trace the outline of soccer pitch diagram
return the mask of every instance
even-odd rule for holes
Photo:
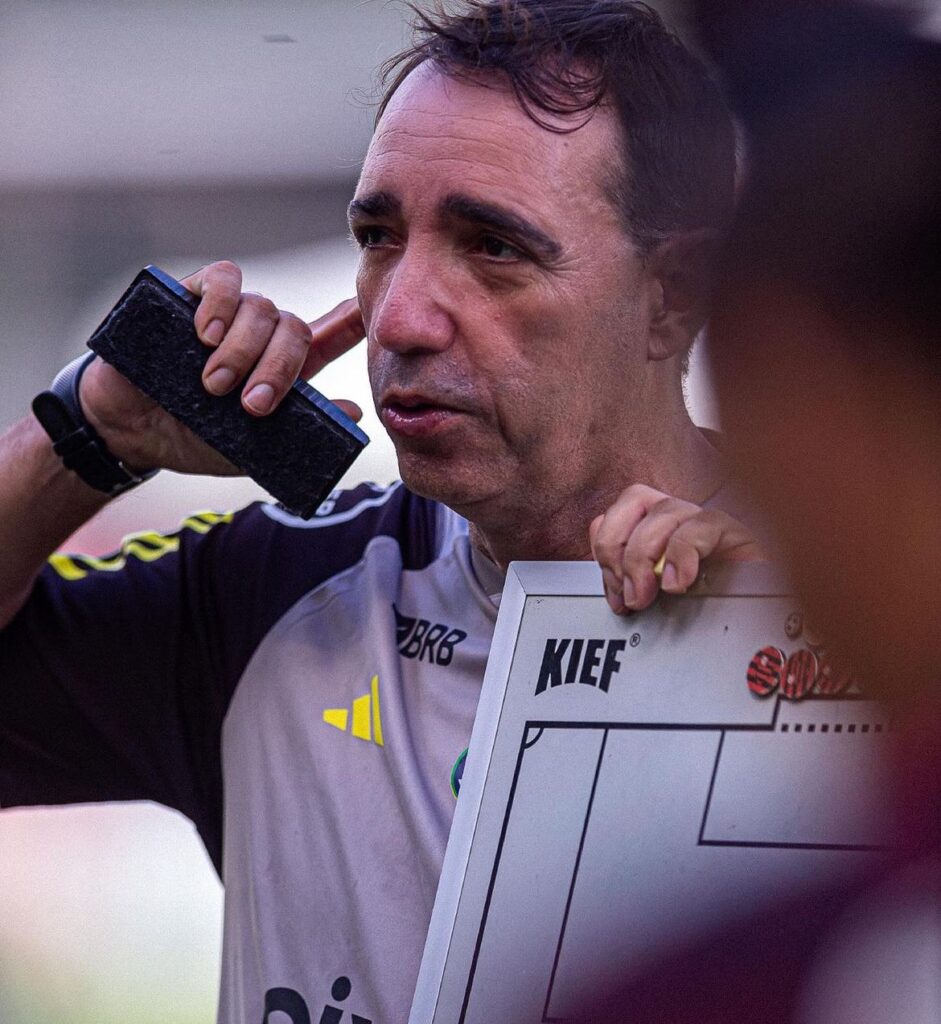
[[[891,725],[886,711],[845,679],[835,686],[822,648],[808,647],[794,601],[766,567],[741,567],[716,574],[691,596],[663,601],[641,615],[618,619],[607,610],[592,565],[566,566],[563,571],[522,564],[505,594],[410,1024],[481,1024],[498,1020],[551,1024],[574,1018],[608,963],[618,963],[622,979],[742,913],[867,871],[886,851],[893,827],[886,809],[883,763]],[[756,658],[770,651],[771,677],[754,682]]]

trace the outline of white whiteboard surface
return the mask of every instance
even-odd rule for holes
[[[799,608],[770,565],[755,563],[712,569],[688,596],[662,597],[643,614],[614,617],[601,594],[599,569],[591,563],[515,563],[510,566],[409,1024],[544,1024],[572,1019],[606,962],[639,971],[672,947],[709,933],[737,915],[870,869],[894,833],[883,804],[885,747],[891,726],[884,707],[853,691],[795,701],[752,694],[745,678],[754,653],[771,644],[789,655],[808,646],[800,631]]]

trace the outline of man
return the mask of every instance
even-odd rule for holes
[[[505,568],[511,559],[587,558],[594,542],[613,609],[642,607],[656,594],[655,562],[665,553],[664,586],[682,591],[707,553],[748,551],[748,536],[725,515],[699,510],[723,486],[719,457],[685,413],[682,363],[704,316],[708,252],[730,216],[734,173],[733,132],[724,105],[702,69],[646,8],[617,0],[473,0],[456,15],[422,19],[416,45],[399,59],[349,212],[361,253],[357,304],[345,304],[310,328],[242,288],[237,267],[215,263],[184,282],[202,298],[195,325],[212,353],[204,383],[216,395],[238,387],[254,415],[269,413],[299,373],[307,376],[366,332],[375,403],[395,443],[404,485],[339,494],[306,524],[266,504],[226,517],[193,518],[168,544],[135,546],[105,562],[48,554],[106,499],[60,466],[43,431],[28,418],[7,437],[0,495],[4,632],[0,646],[0,805],[146,797],[178,808],[195,822],[227,885],[221,1020],[317,1019],[392,1022],[407,1016],[453,808],[451,771],[468,742]],[[81,379],[81,406],[113,457],[129,467],[227,473],[227,466],[107,366],[95,360]]]

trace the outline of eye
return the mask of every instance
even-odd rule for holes
[[[496,235],[487,234],[480,237],[475,247],[478,252],[490,259],[502,262],[508,262],[523,259],[525,255],[522,250]]]
[[[390,235],[384,228],[373,225],[364,225],[353,229],[353,235],[360,247],[365,249],[378,247],[387,244],[390,240]]]

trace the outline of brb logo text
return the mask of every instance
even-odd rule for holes
[[[405,658],[423,660],[445,667],[451,663],[455,647],[468,637],[466,632],[445,624],[431,622],[422,618],[403,615],[393,604],[396,622],[396,637],[397,649]]]
[[[535,692],[537,696],[548,688],[567,684],[580,683],[596,687],[603,692],[608,692],[612,676],[618,672],[621,666],[619,658],[627,646],[626,640],[578,638],[551,638],[546,641]]]

